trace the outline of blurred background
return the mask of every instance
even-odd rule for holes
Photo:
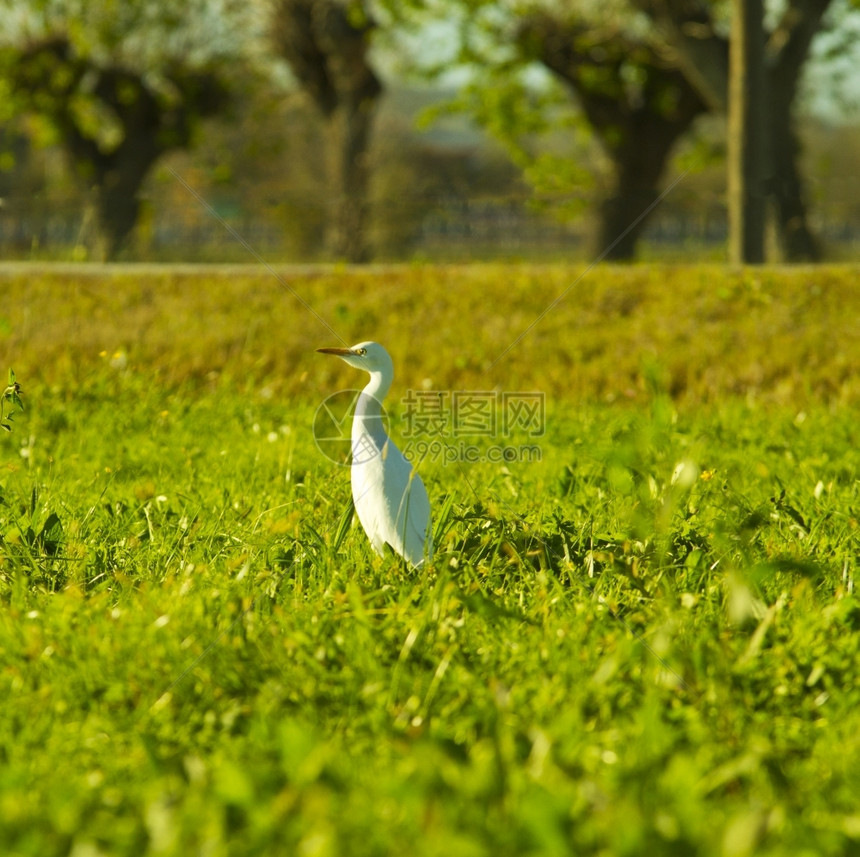
[[[745,0],[510,0],[187,0],[2,0],[0,22],[0,259],[244,262],[256,255],[272,262],[582,258],[724,260],[727,256],[727,102],[732,73],[727,56],[733,16]],[[764,3],[763,97],[754,108],[761,121],[766,254],[769,261],[858,260],[860,254],[860,5],[854,0],[784,0]]]

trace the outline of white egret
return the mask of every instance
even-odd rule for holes
[[[421,478],[386,433],[382,418],[382,403],[392,383],[394,372],[392,360],[387,351],[376,342],[367,341],[348,348],[319,348],[317,352],[336,355],[349,364],[370,374],[370,380],[357,399],[351,431],[352,452],[351,483],[354,505],[359,519],[376,553],[383,556],[385,543],[417,569],[432,556],[432,537],[429,499]]]

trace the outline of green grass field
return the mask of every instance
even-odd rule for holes
[[[253,269],[0,268],[0,373],[14,367],[26,407],[0,439],[0,850],[3,855],[304,855],[834,855],[860,853],[860,606],[853,588],[859,545],[860,270],[844,267],[729,272],[717,266],[596,268],[495,265],[286,270],[279,277]],[[399,372],[388,405],[394,437],[408,429],[408,391],[482,392],[501,414],[504,393],[544,394],[543,434],[524,427],[460,438],[447,423],[441,437],[413,437],[434,510],[437,556],[421,573],[374,555],[350,511],[349,471],[320,453],[311,426],[325,396],[365,381],[339,362],[313,351],[370,337],[387,345]],[[498,446],[539,449],[539,460],[489,461]],[[478,461],[455,460],[465,439]]]

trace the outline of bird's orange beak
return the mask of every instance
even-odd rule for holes
[[[353,353],[350,348],[336,347],[325,347],[316,349],[318,353],[332,354],[339,356],[348,356]]]

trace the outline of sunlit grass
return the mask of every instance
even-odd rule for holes
[[[316,406],[328,393],[361,380],[310,353],[331,338],[281,286],[261,276],[191,278],[162,275],[8,281],[1,359],[16,370],[26,406],[3,441],[0,477],[0,851],[23,855],[84,854],[845,854],[857,847],[860,608],[853,592],[858,524],[855,297],[850,269],[723,274],[717,268],[611,269],[592,272],[495,367],[488,366],[580,272],[499,265],[482,268],[423,268],[292,277],[287,282],[349,343],[372,335],[393,351],[399,369],[391,402],[393,435],[403,431],[406,389],[538,390],[546,393],[547,417],[539,462],[422,462],[439,546],[432,567],[418,575],[375,555],[349,513],[349,473],[320,454],[310,433]]]
[[[128,267],[103,275],[90,268],[77,275],[38,270],[3,277],[4,302],[0,312],[0,355],[33,384],[79,398],[100,362],[126,367],[140,380],[171,394],[186,385],[229,383],[237,393],[276,397],[285,409],[296,395],[316,401],[321,391],[354,379],[349,369],[333,362],[321,367],[313,349],[338,337],[350,344],[373,336],[394,354],[400,391],[428,383],[436,389],[540,389],[556,402],[645,400],[655,382],[680,402],[720,401],[727,395],[801,408],[807,401],[857,402],[858,388],[860,295],[854,266],[727,271],[715,266],[580,267],[493,264],[469,266],[423,266],[349,270],[322,268],[303,272],[285,268],[279,280],[261,269],[236,268],[200,273]]]

